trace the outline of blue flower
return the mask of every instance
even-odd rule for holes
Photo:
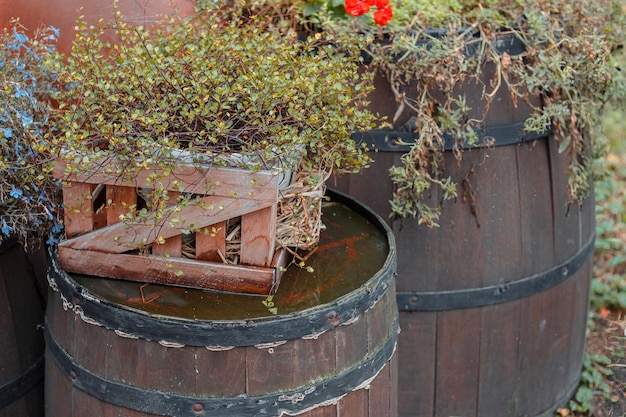
[[[16,88],[15,97],[15,98],[28,97],[30,98],[30,92],[19,87],[19,86]]]
[[[56,223],[52,226],[52,233],[58,234],[62,232],[64,228],[64,226],[65,225],[54,222]]]
[[[47,239],[46,244],[51,246],[56,244],[60,241],[52,235],[52,232],[49,236],[48,241]]]
[[[49,28],[53,33],[53,34],[57,39],[60,35],[60,29],[53,26],[49,26]]]
[[[2,223],[1,230],[3,234],[8,236],[12,231],[13,229],[8,225],[4,219],[3,218]]]
[[[13,133],[11,128],[0,128],[0,132],[1,130],[5,138],[11,138]]]
[[[27,128],[31,126],[33,122],[33,116],[25,113],[26,112],[20,112],[20,116],[22,120],[22,124],[24,128]]]
[[[14,185],[11,185],[12,188],[10,192],[10,196],[14,198],[18,198],[22,196],[23,192],[22,190],[18,189],[16,189]]]

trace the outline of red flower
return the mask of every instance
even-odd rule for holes
[[[391,20],[393,16],[393,12],[391,7],[392,6],[388,5],[387,6],[380,8],[374,12],[373,18],[375,23],[380,26],[384,26]]]
[[[388,6],[389,6],[389,0],[372,0],[371,2],[372,4],[370,5],[374,6],[379,9],[382,9]]]
[[[360,16],[369,12],[370,6],[367,1],[359,0],[345,0],[345,12],[353,16]]]
[[[373,19],[377,25],[384,26],[391,20],[393,15],[391,5],[389,4],[389,0],[345,0],[345,9],[346,13],[352,16],[360,16],[369,12],[370,7],[376,7],[377,9],[374,13]]]

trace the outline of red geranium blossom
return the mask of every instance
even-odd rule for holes
[[[384,27],[392,18],[393,14],[391,5],[389,4],[389,0],[345,0],[345,9],[346,13],[355,16],[360,16],[369,12],[371,7],[377,7],[373,17],[376,24]]]
[[[373,17],[376,24],[380,26],[384,26],[392,19],[393,15],[392,9],[390,5],[388,5],[375,11]]]

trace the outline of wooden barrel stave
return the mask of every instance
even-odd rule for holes
[[[40,417],[43,413],[43,390],[44,348],[42,327],[45,298],[41,295],[37,266],[39,253],[29,254],[11,238],[0,243],[0,325],[2,337],[0,339],[0,416],[6,417],[21,416]]]

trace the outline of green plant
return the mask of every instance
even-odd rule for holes
[[[54,52],[58,34],[55,28],[41,29],[30,39],[25,33],[25,29],[16,21],[1,35],[0,44],[0,240],[15,235],[25,246],[34,245],[44,239],[53,244],[63,227],[57,218],[59,205],[58,186],[51,176],[53,164],[49,145],[43,138],[45,129],[49,128],[50,105],[45,99],[53,87],[55,72],[44,60]]]
[[[605,380],[608,376],[612,375],[612,371],[607,367],[612,363],[610,359],[604,355],[586,353],[585,356],[583,370],[579,387],[573,399],[569,402],[568,406],[571,411],[583,413],[588,413],[594,410],[593,399],[599,396],[606,400],[610,400],[610,389]]]
[[[595,277],[592,286],[591,306],[594,311],[605,308],[618,310],[626,308],[626,247],[624,243],[626,234],[626,195],[623,189],[623,184],[626,177],[626,167],[625,163],[626,148],[623,142],[623,132],[626,127],[623,108],[609,106],[603,114],[602,137],[606,144],[606,156],[596,162],[601,165],[603,174],[595,180],[596,212],[597,223],[596,228],[596,247],[594,267]],[[618,66],[626,65],[626,55],[622,52],[617,58]],[[626,77],[623,73],[619,73],[616,82],[625,83]]]
[[[456,197],[456,184],[450,181],[443,161],[445,135],[455,138],[454,154],[462,159],[461,143],[484,146],[478,133],[485,122],[497,91],[506,90],[514,103],[526,103],[533,111],[524,126],[527,132],[550,131],[562,150],[571,156],[569,189],[571,202],[581,201],[589,192],[594,173],[593,159],[602,148],[595,143],[593,129],[598,123],[599,111],[606,102],[624,97],[624,86],[613,81],[617,71],[612,54],[623,39],[626,19],[623,1],[614,0],[591,1],[555,0],[548,2],[525,0],[513,2],[507,0],[391,1],[395,16],[384,29],[372,24],[370,16],[348,20],[336,0],[282,1],[286,16],[295,16],[302,28],[333,33],[337,47],[352,44],[364,38],[371,42],[364,52],[369,61],[368,68],[387,77],[398,102],[397,116],[404,113],[412,116],[410,129],[415,135],[415,141],[398,166],[391,168],[391,178],[396,191],[390,205],[394,215],[414,216],[427,225],[435,225],[441,208],[426,206],[421,197],[432,187],[439,187],[447,199]],[[462,88],[471,84],[482,85],[482,98],[477,108],[471,108]],[[524,49],[518,53],[501,52],[501,47],[509,39],[520,40]],[[406,120],[393,116],[382,126],[396,131]],[[257,0],[247,2],[255,11],[270,3]],[[495,68],[490,76],[486,68],[490,66]]]
[[[115,175],[131,177],[148,166],[156,165],[168,172],[183,163],[191,163],[203,169],[211,165],[222,165],[255,170],[304,170],[311,173],[305,180],[315,185],[326,171],[355,172],[370,162],[361,147],[347,138],[353,130],[369,129],[375,118],[365,107],[370,75],[359,73],[356,59],[337,51],[320,35],[298,41],[294,36],[278,35],[275,28],[262,19],[243,15],[238,9],[223,8],[199,14],[187,20],[174,19],[152,29],[123,23],[120,14],[112,25],[88,26],[82,22],[69,57],[58,55],[55,63],[63,89],[59,89],[55,97],[59,101],[58,128],[52,138],[70,171],[90,170],[94,165],[115,170]],[[163,178],[156,173],[152,181],[157,193],[147,197],[160,214],[167,215],[159,208],[174,201],[158,185]],[[126,220],[133,221],[145,211],[130,207]],[[176,198],[179,204],[193,204],[182,194]],[[115,42],[103,41],[113,37]]]

